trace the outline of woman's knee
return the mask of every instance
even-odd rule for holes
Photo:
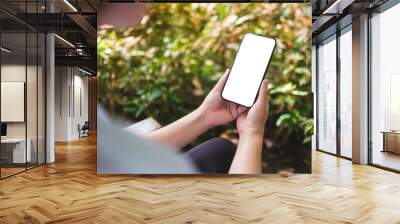
[[[207,144],[214,146],[220,146],[218,147],[222,146],[228,148],[236,148],[236,145],[234,144],[228,139],[220,137],[215,137],[211,139],[205,142],[205,143],[209,143]]]
[[[214,172],[219,173],[225,173],[228,171],[236,151],[236,145],[231,142],[230,140],[216,137],[209,140],[195,147],[186,153],[203,172],[212,173]]]

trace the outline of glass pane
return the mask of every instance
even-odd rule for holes
[[[400,170],[400,105],[399,101],[400,89],[400,64],[398,58],[398,52],[400,52],[400,45],[397,43],[400,38],[400,33],[392,27],[397,27],[400,20],[400,5],[397,5],[392,8],[380,14],[375,14],[371,20],[372,30],[372,58],[371,97],[371,116],[372,124],[371,128],[372,140],[372,163],[393,169]]]
[[[318,49],[318,121],[318,149],[326,151],[332,153],[336,153],[336,44],[335,35],[326,42],[320,45]]]
[[[351,26],[350,30],[343,34],[340,38],[340,96],[340,107],[341,135],[341,155],[347,157],[352,158],[352,37]]]
[[[28,145],[27,149],[31,151],[30,156],[27,163],[28,169],[32,167],[37,166],[38,154],[38,137],[37,139],[38,131],[38,86],[37,88],[38,82],[38,34],[36,30],[28,29],[27,32],[27,90],[26,98],[27,109],[27,141]],[[36,13],[39,11],[37,1],[27,2],[27,6],[26,13]],[[37,17],[33,17],[32,20],[37,19]]]
[[[312,150],[316,150],[316,129],[317,131],[316,123],[315,121],[317,120],[316,115],[317,109],[315,105],[317,105],[316,102],[316,100],[317,98],[315,93],[317,93],[316,86],[316,77],[317,71],[316,73],[317,65],[317,57],[316,46],[314,45],[312,45],[312,92],[314,93],[313,96],[313,118],[314,122],[313,126],[314,132],[312,138]]]
[[[45,163],[45,56],[46,58],[45,49],[45,35],[40,33],[38,36],[39,40],[38,44],[38,77],[37,82],[38,80],[38,141],[38,164],[42,164]]]
[[[37,86],[38,74],[38,69],[37,65],[38,61],[38,52],[37,47],[38,43],[38,37],[36,32],[31,32],[27,33],[28,40],[27,42],[28,46],[27,57],[28,61],[27,66],[27,93],[26,97],[27,109],[27,134],[28,150],[30,150],[27,167],[29,168],[37,165],[37,161],[38,153],[37,155],[38,146],[37,142],[38,122],[37,115],[38,117],[38,110],[37,106],[38,102],[38,90]]]
[[[29,161],[31,152],[26,150],[27,145],[29,149],[29,143],[27,144],[26,138],[25,102],[26,80],[26,32],[3,32],[1,35],[1,42],[2,48],[7,50],[1,50],[2,57],[1,58],[1,120],[2,126],[1,155],[2,177],[8,176],[16,173],[25,170],[26,163],[27,159]]]

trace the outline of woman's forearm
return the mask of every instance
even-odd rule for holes
[[[146,135],[146,138],[160,143],[165,144],[172,146],[177,149],[181,149],[207,130],[210,128],[205,121],[203,117],[203,113],[198,109],[189,114],[174,122],[168,125],[157,130],[153,131]]]
[[[262,156],[263,137],[263,133],[259,131],[254,131],[250,130],[240,135],[239,142],[236,153],[232,162],[229,173],[232,174],[261,174],[262,172],[261,166]]]

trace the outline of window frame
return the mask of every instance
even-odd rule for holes
[[[7,178],[40,166],[47,163],[47,90],[47,42],[48,44],[47,36],[47,32],[44,32],[33,27],[13,16],[13,14],[2,8],[0,3],[0,11],[14,19],[14,20],[23,24],[23,29],[11,33],[20,33],[26,37],[24,37],[25,45],[25,76],[24,115],[24,125],[25,133],[24,137],[25,141],[25,165],[22,170],[13,173],[8,175],[4,176],[2,172],[2,168],[0,166],[0,181]],[[36,126],[36,136],[32,137],[36,139],[37,143],[36,148],[36,162],[28,165],[27,159],[28,125],[27,98],[28,66],[28,34],[32,34],[36,36],[36,49],[35,47],[36,55],[35,65],[36,67],[36,90],[34,94],[36,95],[36,122],[34,122]],[[41,118],[43,123],[43,140],[42,151],[44,155],[41,155],[44,162],[39,162],[39,146],[38,142],[39,136],[39,95],[39,84],[38,79],[39,71],[38,66],[40,66],[39,61],[39,52],[44,53],[41,56],[44,61],[41,73],[44,91],[43,92],[42,106],[44,110],[44,114]],[[2,54],[0,52],[0,83],[1,81]],[[3,33],[9,33],[11,32],[0,30],[0,46],[2,45],[1,38]],[[38,12],[39,8],[38,7],[39,1],[35,1],[36,5],[36,11]],[[39,51],[39,40],[44,48]],[[25,13],[27,13],[27,4],[25,4]],[[1,145],[0,143],[0,157],[1,155]],[[45,10],[47,12],[48,8],[47,6]],[[40,35],[42,38],[38,39]],[[1,104],[0,109],[1,111]]]
[[[341,27],[336,24],[326,30],[332,29],[332,27],[336,28],[336,32],[332,33],[332,31],[330,35],[325,35],[322,39],[318,39],[317,43],[315,44],[316,66],[316,76],[315,74],[316,80],[316,122],[315,126],[316,128],[316,144],[316,151],[322,152],[348,160],[352,161],[352,158],[342,155],[341,150],[341,130],[340,107],[341,100],[340,97],[340,88],[341,74],[340,59],[341,61],[340,52],[340,40],[341,36],[348,32],[352,32],[351,25],[352,27],[351,16],[347,16],[337,22],[342,24]],[[319,55],[318,50],[321,44],[321,43],[328,41],[336,41],[336,96],[336,152],[334,153],[328,151],[320,148],[319,139],[320,132],[319,128],[319,105],[320,101],[319,96],[319,81],[320,83],[319,74]],[[336,35],[334,39],[330,40],[328,39],[335,35]]]
[[[368,87],[368,112],[367,110],[368,121],[368,165],[379,168],[385,170],[397,173],[400,173],[400,169],[396,169],[379,164],[373,162],[373,141],[372,118],[373,115],[372,110],[372,96],[373,92],[372,83],[372,40],[373,40],[372,35],[372,24],[373,14],[379,14],[383,13],[388,10],[397,5],[400,4],[399,0],[389,0],[384,3],[376,8],[372,9],[367,12],[368,16],[368,30],[367,34],[368,42],[368,67],[367,71]]]

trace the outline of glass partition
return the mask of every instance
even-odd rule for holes
[[[27,36],[27,74],[27,95],[26,100],[27,122],[27,150],[30,151],[29,155],[30,157],[27,164],[27,168],[33,167],[37,165],[37,160],[38,156],[37,152],[38,148],[37,134],[38,130],[38,99],[38,90],[37,86],[38,74],[38,65],[37,67],[38,59],[38,50],[37,48],[38,36],[36,32],[28,31]]]
[[[42,69],[43,56],[45,55],[43,41],[44,43],[44,35],[32,28],[27,27],[27,97],[26,101],[27,105],[27,141],[29,145],[31,153],[31,158],[27,165],[28,168],[34,167],[39,164],[39,159],[43,164],[43,152],[44,146],[43,142],[38,142],[43,140],[43,132],[42,130],[44,125],[40,125],[38,121],[44,122],[44,119],[39,119],[40,115],[42,117],[44,112],[41,108],[44,102],[44,96],[43,94],[45,86],[39,82],[43,82]],[[29,13],[39,13],[43,12],[44,3],[39,1],[28,2],[26,11]],[[33,17],[33,19],[38,19],[38,17]],[[42,100],[38,100],[42,97]],[[40,130],[42,133],[39,134]]]
[[[38,155],[37,157],[37,161],[39,165],[45,163],[45,157],[46,159],[45,150],[45,99],[46,99],[45,95],[46,91],[45,90],[46,85],[45,84],[46,79],[45,78],[45,68],[46,62],[45,64],[46,56],[45,47],[46,41],[44,33],[38,33],[38,63],[37,67],[38,71],[37,82],[37,103],[38,101],[37,110],[37,127],[38,131],[37,136],[37,147],[38,147],[37,151]]]
[[[26,103],[26,88],[27,68],[26,63],[27,59],[26,36],[26,31],[20,32],[2,32],[1,37],[2,54],[1,59],[1,119],[2,128],[1,151],[2,168],[1,172],[2,178],[26,170],[26,162],[30,162],[31,152],[29,148],[30,141],[27,142]]]
[[[400,95],[400,64],[398,59],[398,55],[400,51],[400,46],[398,42],[400,38],[400,34],[395,27],[398,27],[398,21],[400,21],[400,4],[399,4],[381,13],[375,14],[371,19],[372,39],[371,48],[371,83],[370,114],[371,126],[370,135],[372,143],[371,155],[371,162],[376,165],[396,170],[400,170],[400,101],[398,96]]]
[[[336,83],[336,36],[334,35],[319,45],[318,50],[318,98],[318,149],[324,151],[331,153],[336,153]]]
[[[0,12],[0,39],[1,55],[0,60],[1,102],[0,109],[1,113],[0,117],[2,134],[0,148],[0,178],[6,177],[36,166],[45,162],[45,60],[46,56],[45,47],[45,35],[39,31],[13,17],[13,15]],[[17,5],[9,2],[0,2],[0,7],[5,6],[9,9],[14,9],[16,13],[37,13],[43,11],[43,1],[19,1]]]
[[[340,107],[340,155],[349,158],[353,157],[352,156],[352,34],[351,25],[341,31],[340,42]]]

